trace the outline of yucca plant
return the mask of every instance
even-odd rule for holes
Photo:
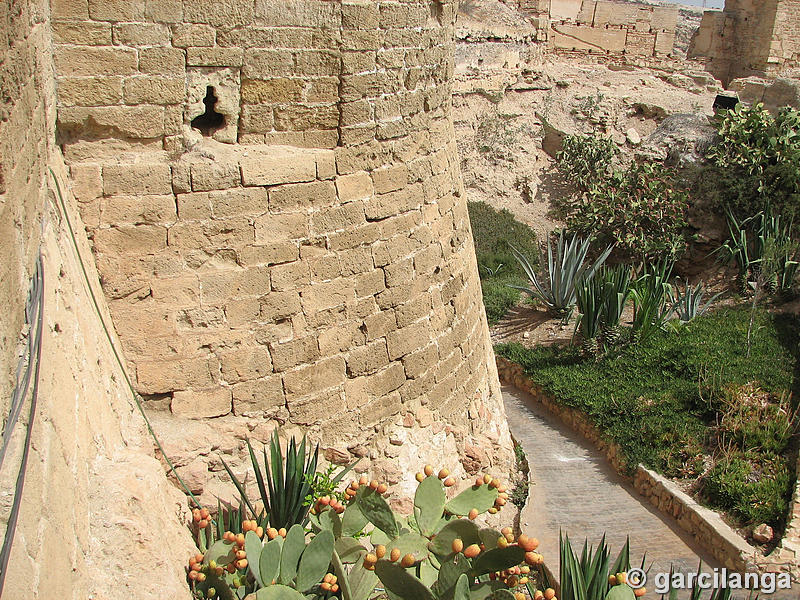
[[[721,294],[721,292],[714,295],[707,300],[705,304],[702,303],[706,290],[705,286],[702,281],[692,288],[686,280],[683,290],[678,286],[671,288],[669,294],[673,312],[682,323],[687,323],[697,317],[701,316],[709,309],[711,305]]]
[[[662,261],[651,267],[646,267],[643,274],[635,283],[631,292],[634,303],[634,313],[632,331],[633,337],[638,341],[644,340],[657,330],[664,329],[672,314],[672,309],[668,301],[671,291],[669,280],[672,272],[673,264],[668,261]]]
[[[583,339],[582,349],[586,356],[597,356],[601,350],[599,338],[604,303],[603,293],[604,281],[598,276],[583,281],[576,291],[576,297],[579,316],[576,325],[580,332]]]
[[[604,343],[609,346],[617,345],[621,336],[620,320],[626,304],[631,294],[631,268],[625,264],[610,268],[606,268],[597,276],[603,281],[603,300],[602,335]]]
[[[310,506],[306,499],[311,491],[311,484],[317,469],[319,446],[311,453],[307,447],[306,435],[298,445],[293,437],[288,444],[285,463],[281,451],[280,443],[276,429],[269,443],[269,456],[266,447],[263,450],[263,470],[249,441],[247,443],[250,457],[264,511],[271,526],[277,529],[283,528],[288,529],[295,524],[307,525]],[[223,465],[250,511],[255,515],[259,514],[247,496],[243,485],[224,461]]]
[[[631,292],[631,279],[630,268],[624,265],[613,267],[603,267],[591,279],[585,279],[576,291],[577,304],[580,316],[576,325],[583,338],[583,350],[586,355],[595,356],[605,347],[615,346],[621,337],[621,329],[619,324],[623,311]]]
[[[568,315],[576,301],[576,291],[581,282],[592,277],[610,254],[612,247],[607,247],[591,265],[587,264],[586,260],[590,245],[590,239],[583,240],[575,235],[569,237],[562,230],[559,234],[554,255],[550,240],[547,241],[547,276],[548,280],[546,284],[537,275],[531,261],[512,246],[512,252],[524,270],[533,287],[511,286],[527,293],[543,302],[553,313],[562,316]]]

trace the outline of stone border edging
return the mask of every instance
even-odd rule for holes
[[[625,463],[619,446],[604,439],[601,433],[581,411],[559,405],[554,398],[527,377],[522,366],[496,355],[498,373],[501,380],[529,394],[550,413],[574,431],[593,443],[605,456],[615,471],[633,484],[635,489],[662,513],[668,515],[702,547],[729,569],[740,571],[758,570],[791,572],[796,582],[800,573],[800,457],[798,457],[798,481],[790,511],[791,520],[779,547],[767,557],[760,556],[757,549],[748,543],[727,524],[717,512],[702,506],[671,481],[639,464],[633,478],[625,474]]]

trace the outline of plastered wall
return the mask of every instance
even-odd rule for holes
[[[13,385],[12,378],[28,329],[24,321],[25,302],[36,257],[42,252],[45,278],[43,335],[38,408],[35,414],[24,489],[2,598],[131,598],[189,597],[183,581],[182,557],[193,548],[184,522],[185,500],[167,481],[142,428],[91,303],[65,223],[64,213],[55,200],[49,168],[66,184],[66,171],[54,144],[55,103],[49,5],[45,2],[13,1],[0,4],[0,86],[5,98],[0,113],[0,285],[4,310],[0,325],[1,392],[4,428]],[[0,535],[4,535],[12,506],[30,405],[26,402],[0,473]],[[78,225],[78,238],[97,292],[100,288],[74,201],[67,195],[67,210]],[[137,564],[149,564],[150,580],[141,577]]]
[[[456,3],[451,1],[253,1],[159,3],[59,0],[55,26],[59,133],[115,325],[139,392],[180,418],[250,418],[253,422],[300,426],[341,460],[370,452],[373,459],[390,457],[383,446],[395,427],[424,430],[429,440],[447,428],[446,435],[471,470],[481,466],[468,456],[467,446],[480,446],[485,466],[510,464],[511,450],[484,313],[450,112]],[[203,135],[190,127],[199,109],[196,90],[212,86],[226,102],[224,134]],[[412,454],[414,464],[442,454],[422,441]],[[167,83],[175,87],[169,96],[153,93]]]

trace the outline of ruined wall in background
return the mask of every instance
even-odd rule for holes
[[[5,428],[17,361],[29,331],[25,323],[25,305],[34,265],[41,250],[45,276],[43,333],[39,392],[24,486],[3,596],[10,599],[159,598],[163,597],[188,598],[182,563],[192,546],[185,522],[185,499],[168,482],[146,436],[89,296],[48,171],[52,168],[65,188],[66,172],[55,142],[55,98],[49,2],[20,0],[0,3],[0,84],[4,102],[0,108],[0,288],[4,310],[0,325],[0,393]],[[30,396],[25,402],[0,474],[0,535],[4,535],[11,510],[29,414]],[[78,237],[97,291],[101,290],[91,259],[91,253],[72,199],[67,195],[67,211],[79,226]],[[146,564],[152,569],[148,579],[130,565]]]
[[[532,15],[539,28],[545,28],[551,47],[564,50],[643,56],[667,56],[673,52],[678,13],[678,6],[656,6],[644,4],[614,2],[602,0],[519,0],[520,9]]]
[[[208,429],[246,421],[254,439],[278,425],[299,426],[322,442],[329,459],[343,462],[355,456],[370,456],[374,471],[395,484],[406,471],[425,461],[462,458],[465,470],[510,464],[511,451],[485,317],[450,113],[456,3],[452,1],[291,1],[243,0],[170,2],[66,0],[55,26],[59,131],[113,318],[139,391],[177,419],[202,418]],[[210,452],[216,438],[206,430],[203,443],[178,457],[179,464],[192,462],[195,490],[207,492],[220,467]],[[205,137],[189,126],[204,108],[197,100],[212,86],[225,124]],[[244,432],[231,452],[242,452]]]
[[[798,58],[800,54],[800,3],[796,0],[770,0],[759,2],[752,0],[727,0],[724,11],[708,11],[704,13],[700,28],[693,38],[689,51],[689,57],[704,60],[708,70],[727,85],[734,79],[752,76],[778,76],[798,67]]]

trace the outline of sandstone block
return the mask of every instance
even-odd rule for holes
[[[122,98],[122,77],[117,77],[71,77],[59,79],[57,85],[58,100],[60,105],[73,106],[102,106],[119,103]]]
[[[313,47],[314,31],[307,29],[271,27],[248,26],[227,30],[219,30],[217,42],[219,46],[226,47],[257,48],[272,48]]]
[[[263,80],[253,79],[245,79],[242,83],[242,99],[244,102],[257,104],[262,103],[283,103],[296,102],[300,101],[302,95],[304,84],[302,79],[280,78]]]
[[[340,201],[343,203],[351,202],[355,200],[368,199],[373,195],[374,191],[372,180],[367,172],[358,172],[347,175],[338,176],[336,179],[336,190]]]
[[[256,0],[255,14],[258,21],[276,27],[308,27],[337,29],[341,23],[341,15],[334,3],[326,2],[308,2],[304,0],[286,0],[277,4],[271,0]]]
[[[296,260],[299,258],[299,249],[296,242],[285,241],[262,245],[255,246],[255,245],[243,247],[238,251],[239,259],[243,265],[247,266],[254,265],[265,265],[278,264]]]
[[[418,184],[402,190],[376,196],[367,202],[366,213],[368,219],[373,220],[379,220],[420,207],[422,203],[423,194],[421,185]]]
[[[298,154],[290,156],[286,155],[256,155],[252,152],[251,155],[242,159],[241,165],[243,182],[245,186],[272,185],[313,181],[316,177],[317,167],[315,157],[309,153]]]
[[[326,103],[333,104],[337,103],[339,99],[338,88],[338,77],[319,77],[308,81],[303,93],[303,100],[308,103]]]
[[[139,76],[124,79],[124,96],[126,104],[151,104],[162,105],[183,103],[186,95],[186,84],[184,79],[178,78]]]
[[[342,2],[342,26],[347,29],[375,29],[379,26],[380,17],[378,5],[372,2],[363,0],[356,2]]]
[[[100,46],[112,46],[112,27],[110,23],[81,22],[53,22],[53,34],[55,43],[61,43]]]
[[[311,220],[312,230],[317,234],[322,234],[340,230],[365,223],[364,207],[362,202],[354,202],[342,206],[320,209],[318,213],[313,214]]]
[[[115,225],[122,224],[170,224],[175,222],[177,218],[174,196],[170,195],[148,195],[146,196],[116,196],[103,198],[100,203],[101,218],[103,223]]]
[[[185,2],[184,11],[186,21],[193,23],[206,23],[214,26],[229,28],[252,24],[254,19],[254,9],[252,0],[217,0],[213,2]]]
[[[338,75],[341,69],[341,58],[338,53],[330,51],[303,50],[295,53],[295,73],[305,76],[334,76]]]
[[[173,48],[152,47],[139,49],[139,69],[142,73],[164,75],[185,75],[186,62],[185,51],[178,48]]]
[[[162,306],[167,306],[171,308],[178,306],[196,306],[200,304],[200,284],[198,279],[195,275],[184,276],[165,279],[155,279],[151,281],[150,288],[152,298]],[[208,323],[209,319],[203,318],[198,314],[182,311],[182,325],[191,326],[198,323],[202,320]]]
[[[99,197],[103,194],[102,173],[100,165],[92,164],[75,164],[70,167],[70,172],[73,196],[80,202],[86,202]]]
[[[193,386],[210,388],[214,383],[211,376],[207,358],[194,358],[169,361],[141,361],[136,364],[136,371],[138,384],[137,388],[141,393],[148,394],[169,393],[179,390],[188,390]]]
[[[278,321],[294,315],[301,312],[301,304],[299,295],[296,291],[279,292],[273,291],[259,299],[259,319],[265,321]]]
[[[236,48],[219,48],[197,47],[191,47],[186,49],[187,55],[187,65],[191,66],[212,67],[241,67],[243,63],[243,50]]]
[[[216,39],[216,30],[209,25],[201,24],[181,23],[172,26],[172,45],[177,48],[202,47],[213,47]]]
[[[171,412],[176,415],[199,419],[223,416],[231,412],[232,406],[232,394],[230,389],[219,387],[197,391],[174,391],[170,406]]]
[[[267,214],[255,219],[255,244],[268,244],[289,239],[299,239],[307,237],[309,233],[309,218],[307,214],[303,213],[281,213],[277,214]]]
[[[316,336],[308,336],[283,343],[271,345],[271,351],[273,359],[274,370],[277,372],[285,371],[299,365],[304,364],[312,363],[319,359],[320,355],[318,342]]]
[[[243,105],[241,113],[241,132],[252,133],[266,133],[271,132],[274,127],[274,111],[272,106],[259,104],[260,105]],[[240,142],[244,139],[240,134]]]
[[[192,163],[190,170],[191,174],[192,191],[228,190],[227,189],[238,187],[240,183],[240,172],[238,163],[234,162],[222,162],[205,161]]]
[[[301,292],[301,296],[304,310],[307,315],[339,306],[344,305],[348,302],[355,299],[354,288],[354,281],[347,279],[341,278],[329,282],[319,283],[315,283],[305,289]]]
[[[334,184],[328,181],[317,181],[317,182],[278,186],[269,190],[269,200],[270,210],[276,212],[289,211],[301,209],[326,207],[334,204],[336,199]]]
[[[89,18],[88,0],[52,0],[51,5],[52,19],[68,19],[85,20]]]
[[[267,191],[263,188],[237,188],[237,189],[214,191],[209,192],[209,198],[211,209],[211,216],[216,219],[245,215],[258,215],[267,211]]]
[[[113,36],[115,45],[133,46],[164,46],[170,44],[171,34],[169,29],[165,24],[149,23],[120,23],[113,26]]]
[[[349,377],[355,377],[372,373],[389,364],[389,358],[385,340],[381,339],[351,351],[347,359],[347,369]]]
[[[339,117],[336,105],[326,106],[285,105],[274,108],[275,128],[280,131],[296,131],[334,129],[338,126]]]
[[[282,383],[280,376],[272,376],[236,384],[232,388],[234,414],[241,415],[255,414],[283,406],[285,402]]]
[[[272,270],[272,289],[276,291],[285,291],[297,289],[308,282],[311,276],[311,272],[308,264],[304,261],[296,261],[294,262],[275,266]]]
[[[268,292],[270,288],[270,277],[269,270],[264,267],[249,267],[251,268],[228,271],[219,271],[204,273],[200,277],[203,302],[212,305],[222,304],[233,298],[248,296],[260,296]]]
[[[137,68],[137,51],[130,48],[121,48],[101,46],[92,47],[86,46],[60,46],[54,54],[54,59],[56,67],[56,72],[63,76],[100,76],[104,75],[115,76],[133,74]]]
[[[386,419],[399,413],[402,407],[402,403],[400,394],[396,392],[383,397],[373,400],[368,404],[361,408],[361,421],[362,425],[367,427],[375,425]]]
[[[371,341],[385,336],[391,332],[397,329],[396,317],[393,310],[386,310],[364,318],[364,326],[366,330],[367,340]]]
[[[417,349],[425,346],[430,340],[430,331],[428,330],[427,321],[413,324],[390,333],[387,336],[387,342],[389,355],[391,360],[395,360]]]
[[[165,164],[133,164],[129,165],[107,165],[102,168],[104,194],[108,196],[123,195],[153,195],[168,194],[172,193],[171,178],[169,166]]]
[[[94,236],[95,246],[98,252],[133,255],[138,254],[152,254],[166,248],[167,235],[166,228],[160,226],[146,225],[131,226],[124,225],[107,229],[101,229],[95,232]]]
[[[161,23],[180,23],[184,17],[182,0],[146,0],[146,4],[145,11],[147,19]]]
[[[350,30],[346,29],[342,31],[342,47],[347,50],[362,51],[371,50],[375,51],[382,47],[382,41],[378,31],[370,30]]]
[[[372,177],[376,193],[382,194],[402,189],[407,185],[408,177],[408,168],[404,165],[397,165],[379,169],[372,172]]]
[[[267,79],[272,77],[281,76],[291,73],[294,67],[294,59],[292,53],[287,50],[259,49],[250,49],[245,51],[242,72],[243,78],[258,79]]]
[[[59,124],[64,130],[83,131],[109,130],[116,131],[118,136],[123,137],[144,139],[159,137],[164,134],[164,107],[150,106],[98,106],[96,107],[67,107],[58,112]]]
[[[284,387],[287,401],[291,403],[294,399],[342,385],[346,379],[346,365],[345,360],[341,355],[319,361],[317,363],[288,372],[283,375]]]
[[[272,373],[272,363],[268,349],[260,344],[250,346],[238,346],[234,348],[221,350],[217,353],[220,358],[220,367],[222,376],[227,383],[234,383],[267,377]]]
[[[351,322],[335,327],[329,327],[320,332],[319,339],[320,352],[324,355],[330,355],[348,351],[353,348],[365,344],[365,337],[357,322]]]
[[[327,392],[290,403],[288,406],[291,422],[296,424],[305,425],[310,425],[321,422],[327,422],[330,416],[341,412],[343,402],[340,391],[335,390]]]
[[[385,282],[385,278],[382,270],[378,269],[359,275],[356,279],[355,288],[356,296],[360,298],[373,296],[381,292],[386,289]]]
[[[125,21],[140,21],[144,20],[145,14],[145,4],[144,0],[89,0],[88,3],[90,16],[93,20],[102,21],[112,21],[116,22]]]

